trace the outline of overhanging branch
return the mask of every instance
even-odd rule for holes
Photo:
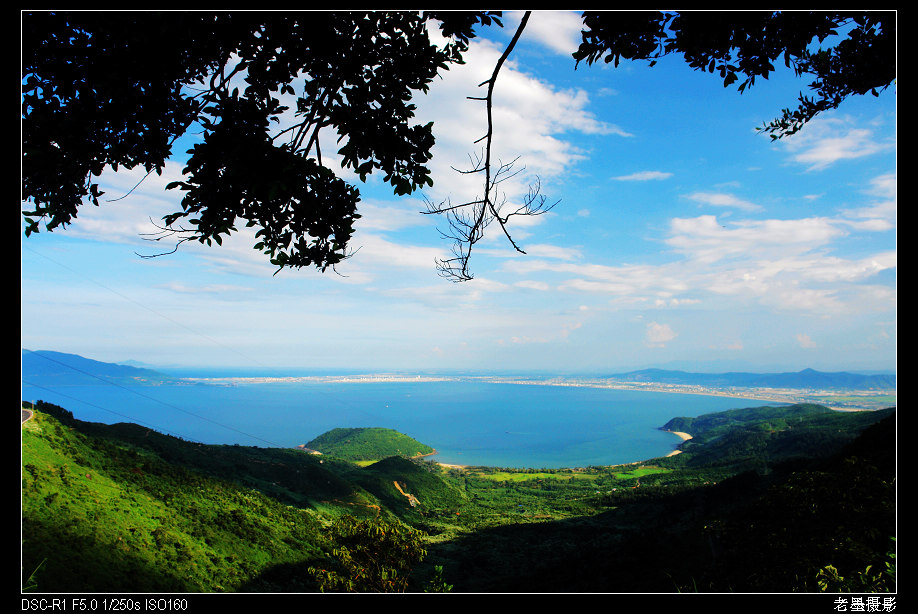
[[[458,204],[452,204],[449,199],[439,204],[426,201],[426,214],[440,214],[446,216],[449,230],[440,232],[443,237],[453,241],[452,257],[436,262],[440,275],[457,282],[472,280],[473,276],[469,269],[469,260],[474,245],[484,237],[485,228],[496,221],[507,240],[518,253],[526,253],[513,238],[507,225],[511,217],[539,215],[548,211],[557,203],[546,205],[546,198],[540,193],[541,185],[537,179],[522,203],[508,212],[506,193],[498,193],[498,186],[516,176],[523,169],[515,167],[516,159],[508,163],[498,163],[495,167],[492,161],[493,127],[493,93],[500,69],[513,50],[527,24],[531,11],[526,11],[514,35],[497,62],[489,79],[478,85],[487,87],[487,96],[467,98],[486,102],[487,130],[475,143],[484,142],[482,155],[472,161],[471,169],[465,170],[453,169],[462,174],[483,173],[483,196]]]

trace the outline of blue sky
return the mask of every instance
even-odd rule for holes
[[[465,167],[485,126],[484,104],[466,99],[488,75],[516,26],[515,15],[473,42],[465,66],[453,67],[418,103],[418,122],[435,121],[434,187],[400,199],[376,177],[361,185],[361,216],[352,245],[358,252],[334,272],[274,270],[245,231],[218,248],[184,244],[177,253],[152,259],[139,258],[171,248],[142,239],[163,215],[179,209],[180,193],[163,189],[180,175],[183,159],[177,154],[161,177],[152,175],[132,191],[141,173],[123,171],[102,176],[105,204],[85,207],[69,229],[21,238],[21,343],[24,348],[72,352],[103,361],[210,367],[396,370],[530,371],[564,373],[599,373],[654,366],[700,371],[870,370],[896,369],[897,327],[896,93],[893,86],[880,95],[848,99],[837,111],[819,116],[795,136],[775,142],[754,130],[794,103],[809,81],[781,73],[740,94],[713,75],[693,71],[677,56],[650,67],[645,63],[575,67],[570,55],[579,41],[579,16],[537,11],[510,61],[503,68],[495,92],[495,157],[526,169],[505,186],[509,203],[519,202],[530,180],[539,177],[543,194],[558,203],[549,214],[522,220],[510,230],[526,254],[519,254],[495,231],[477,245],[470,264],[475,280],[458,284],[439,278],[433,259],[448,256],[450,244],[438,234],[446,220],[420,214],[425,201],[464,200],[481,191],[450,167]],[[334,151],[334,134],[328,134],[323,152]]]

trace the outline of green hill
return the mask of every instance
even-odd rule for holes
[[[652,603],[651,594],[683,592],[745,593],[749,594],[814,592],[883,593],[896,590],[896,423],[893,411],[843,414],[837,428],[854,435],[848,444],[821,445],[806,458],[784,455],[780,449],[763,455],[750,465],[748,456],[715,458],[708,464],[688,453],[648,461],[627,468],[632,478],[614,479],[602,471],[572,472],[566,484],[560,471],[557,479],[493,483],[490,492],[484,487],[469,489],[470,500],[479,505],[476,514],[486,509],[510,516],[512,505],[527,510],[541,504],[538,514],[527,517],[523,511],[511,522],[485,524],[431,549],[430,556],[441,560],[457,592],[641,593]],[[768,439],[767,432],[750,433],[750,439]],[[567,518],[556,518],[566,505],[573,512]],[[536,520],[547,512],[551,520]],[[498,509],[500,499],[510,504]]]
[[[701,415],[693,418],[674,418],[664,425],[663,430],[687,432],[693,437],[679,446],[684,453],[678,460],[688,466],[727,464],[734,470],[749,469],[778,461],[787,462],[818,458],[838,449],[854,440],[864,428],[893,413],[893,408],[874,412],[839,412],[816,404],[797,404],[785,406],[767,406],[737,409]]]
[[[203,445],[158,433],[134,424],[104,425],[77,420],[67,410],[40,402],[22,428],[22,574],[24,589],[45,592],[314,592],[329,573],[346,574],[356,556],[398,567],[402,544],[423,542],[422,556],[408,571],[408,590],[421,591],[433,586],[464,592],[786,592],[809,591],[870,592],[895,590],[896,476],[895,409],[861,413],[827,412],[817,407],[758,408],[671,421],[667,426],[684,428],[696,435],[679,455],[626,466],[531,471],[490,468],[447,469],[426,461],[390,455],[364,467],[334,455],[310,455],[301,450]],[[397,441],[401,453],[407,438],[386,430],[342,430],[333,436],[343,457],[366,458],[364,443]],[[362,577],[336,586],[379,586]],[[348,453],[347,441],[361,452]]]
[[[336,428],[323,434],[306,444],[307,448],[338,458],[353,461],[378,461],[390,456],[416,457],[436,453],[433,448],[395,430],[377,427],[367,428]]]
[[[345,460],[308,454],[300,450],[197,444],[129,423],[107,425],[76,420],[66,409],[39,402],[22,429],[22,469],[23,586],[36,584],[39,591],[94,592],[133,592],[318,591],[309,568],[332,568],[334,547],[324,528],[342,515],[381,521],[407,514],[418,521],[434,502],[461,496],[441,480],[435,465],[394,457],[365,469]],[[357,440],[406,443],[415,441],[391,430]],[[407,495],[398,495],[397,483],[425,502],[418,510],[411,508]]]
[[[464,494],[459,488],[445,483],[441,477],[439,469],[428,464],[418,464],[397,456],[391,456],[366,467],[357,475],[352,478],[368,491],[374,494],[384,505],[400,518],[419,521],[424,517],[443,517],[456,512],[467,500]]]
[[[268,568],[282,562],[301,567],[322,559],[322,523],[312,510],[290,506],[258,491],[164,459],[154,450],[118,440],[116,432],[129,430],[121,427],[106,438],[80,431],[80,423],[39,411],[22,428],[22,569],[25,583],[30,576],[40,591],[91,592],[217,592],[242,590]],[[299,574],[300,590],[310,590],[308,576]]]

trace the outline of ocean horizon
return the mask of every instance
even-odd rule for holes
[[[775,403],[762,400],[691,394],[557,385],[458,380],[434,381],[330,381],[318,380],[171,384],[133,387],[109,385],[63,386],[44,388],[23,384],[23,400],[42,400],[70,410],[78,420],[106,423],[133,422],[170,435],[201,443],[269,447],[297,447],[336,427],[383,427],[397,430],[437,449],[437,454],[428,458],[439,463],[517,468],[557,468],[614,465],[637,462],[667,455],[682,443],[678,436],[659,429],[672,418]]]

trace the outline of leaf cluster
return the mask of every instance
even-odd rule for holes
[[[696,70],[719,74],[725,88],[735,84],[741,93],[760,78],[767,79],[780,60],[798,75],[812,75],[812,97],[800,95],[797,109],[784,109],[783,116],[760,128],[774,139],[794,134],[820,112],[838,107],[846,97],[871,92],[876,95],[892,83],[896,74],[896,12],[839,13],[818,11],[638,12],[585,12],[581,44],[573,56],[577,63],[592,64],[600,60],[618,66],[621,60],[646,60],[652,65],[669,54],[681,54],[688,65]],[[814,47],[826,43],[827,48]]]
[[[184,192],[180,210],[165,216],[162,238],[219,244],[242,225],[256,228],[256,245],[278,268],[313,266],[325,271],[347,257],[360,191],[334,174],[321,155],[320,134],[325,129],[336,137],[341,164],[363,180],[378,171],[400,196],[432,183],[428,163],[434,141],[431,124],[414,125],[413,94],[426,91],[435,76],[460,61],[477,24],[499,23],[490,13],[436,13],[437,23],[416,12],[329,12],[310,13],[260,12],[220,13],[194,12],[28,12],[23,15],[23,199],[34,206],[25,213],[27,235],[38,231],[43,220],[48,231],[71,223],[84,198],[97,205],[102,194],[95,179],[107,168],[138,168],[161,174],[178,137],[194,134],[198,142],[191,147],[183,178],[167,186]],[[435,22],[451,38],[442,48],[432,43],[428,29]],[[291,124],[284,114],[291,108],[295,114]]]
[[[195,119],[198,105],[182,89],[226,61],[233,50],[223,42],[231,35],[238,36],[227,20],[201,14],[150,15],[135,13],[83,12],[66,14],[39,12],[22,15],[22,139],[23,199],[32,203],[35,209],[27,212],[26,234],[39,231],[39,221],[45,218],[48,231],[70,223],[85,197],[97,206],[102,193],[91,177],[98,177],[106,167],[142,168],[161,173],[175,137],[185,131]],[[196,36],[203,29],[214,32],[212,37]]]
[[[378,519],[359,519],[346,514],[334,522],[329,530],[329,538],[333,545],[329,568],[311,567],[310,572],[316,577],[320,592],[403,592],[407,590],[412,570],[427,554],[422,533],[397,523]]]
[[[400,196],[431,186],[432,125],[415,123],[414,95],[426,92],[437,76],[462,60],[477,27],[503,27],[499,11],[373,12],[35,12],[22,14],[22,199],[32,207],[24,211],[25,235],[69,225],[85,200],[98,206],[103,194],[96,179],[105,169],[138,168],[161,175],[180,137],[194,140],[182,178],[167,185],[182,192],[181,208],[163,217],[161,229],[147,238],[218,245],[242,226],[254,228],[255,246],[276,267],[331,269],[350,256],[360,194],[353,182],[338,177],[323,157],[322,146],[333,141],[341,166],[363,183],[376,173]],[[576,62],[647,60],[652,65],[668,54],[680,55],[695,70],[718,74],[726,87],[733,85],[741,92],[772,73],[780,60],[799,75],[812,75],[811,96],[799,95],[799,105],[759,129],[777,139],[794,133],[820,112],[838,107],[849,95],[877,94],[894,82],[896,70],[896,12],[717,11],[713,12],[583,12],[582,43],[573,56]],[[514,217],[540,215],[552,209],[536,180],[521,205],[508,206],[499,186],[519,171],[492,157],[493,125],[492,104],[498,73],[524,31],[530,12],[526,12],[487,81],[487,94],[469,98],[485,101],[487,128],[481,154],[464,173],[482,176],[482,194],[458,202],[428,203],[426,213],[445,215],[449,226],[443,236],[453,242],[452,256],[436,262],[442,276],[458,281],[470,280],[470,252],[494,221],[517,252],[526,253],[511,236],[507,223]],[[429,30],[437,27],[447,42],[434,45]]]

